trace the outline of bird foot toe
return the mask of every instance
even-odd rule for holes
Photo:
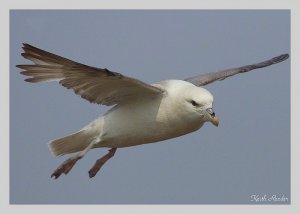
[[[54,177],[56,180],[59,176],[60,178],[60,175],[64,173],[64,174],[68,174],[71,169],[72,169],[75,164],[80,158],[78,157],[76,158],[71,158],[62,163],[52,174],[51,177]]]

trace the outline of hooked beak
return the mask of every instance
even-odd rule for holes
[[[215,116],[214,116],[211,121],[213,125],[218,126],[219,124],[219,119]]]
[[[210,109],[207,109],[207,111],[211,116],[212,120],[211,118],[211,123],[216,126],[220,125],[219,124],[219,120],[217,116],[216,118],[214,111],[213,112],[212,108],[208,108]]]

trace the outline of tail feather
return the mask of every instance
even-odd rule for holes
[[[62,138],[51,141],[48,144],[49,148],[51,152],[54,156],[60,156],[62,155],[76,152],[81,151],[88,146],[90,142],[89,139],[85,133],[84,130],[82,130],[78,132]]]

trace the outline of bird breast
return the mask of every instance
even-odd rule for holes
[[[162,98],[145,99],[141,99],[133,102],[129,102],[116,107],[104,116],[103,136],[102,138],[106,145],[110,147],[123,147],[155,142],[177,137],[189,133],[198,129],[203,125],[203,121],[189,121],[189,119],[172,107],[168,101]]]

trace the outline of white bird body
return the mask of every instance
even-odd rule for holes
[[[176,137],[195,131],[201,127],[205,121],[204,118],[200,119],[191,112],[182,110],[184,104],[183,100],[185,96],[174,96],[174,93],[184,95],[183,88],[185,88],[187,93],[191,93],[190,88],[194,88],[199,92],[203,92],[199,96],[208,94],[206,94],[199,88],[187,82],[178,80],[170,80],[160,84],[166,91],[162,96],[150,97],[142,97],[139,99],[130,100],[123,104],[118,105],[102,117],[104,121],[99,147],[105,146],[108,147],[124,147],[156,142]],[[207,99],[212,101],[212,96]],[[211,106],[211,103],[206,104]]]
[[[153,85],[159,87],[166,92],[160,96],[142,96],[137,99],[130,99],[123,103],[119,104],[100,117],[95,120],[76,133],[65,138],[52,141],[49,144],[50,148],[54,155],[60,155],[68,153],[80,151],[86,147],[93,139],[99,139],[99,142],[95,143],[94,148],[104,147],[117,148],[125,147],[157,142],[187,134],[197,130],[208,120],[192,108],[188,108],[187,100],[198,98],[198,102],[205,103],[204,108],[212,108],[213,97],[207,90],[197,87],[190,83],[180,80],[167,80]],[[60,146],[63,142],[68,145]]]
[[[48,144],[51,151],[55,156],[78,152],[59,166],[52,175],[57,179],[62,173],[67,174],[78,160],[82,158],[90,149],[102,147],[110,147],[109,153],[98,160],[89,172],[89,177],[94,177],[104,163],[114,155],[117,148],[133,146],[161,141],[190,133],[202,127],[205,122],[210,122],[216,126],[220,123],[212,108],[213,102],[213,95],[205,89],[198,87],[217,81],[223,80],[228,77],[281,62],[287,59],[290,55],[284,54],[263,62],[222,71],[204,74],[182,80],[168,80],[152,84],[148,84],[141,81],[106,69],[91,67],[39,49],[28,44],[24,44],[22,56],[32,61],[34,65],[16,65],[20,68],[25,70],[20,73],[31,77],[24,80],[33,83],[52,81],[57,81],[65,87],[72,90],[83,98],[93,103],[111,106],[115,105],[112,109],[77,132],[68,136],[52,141]]]

